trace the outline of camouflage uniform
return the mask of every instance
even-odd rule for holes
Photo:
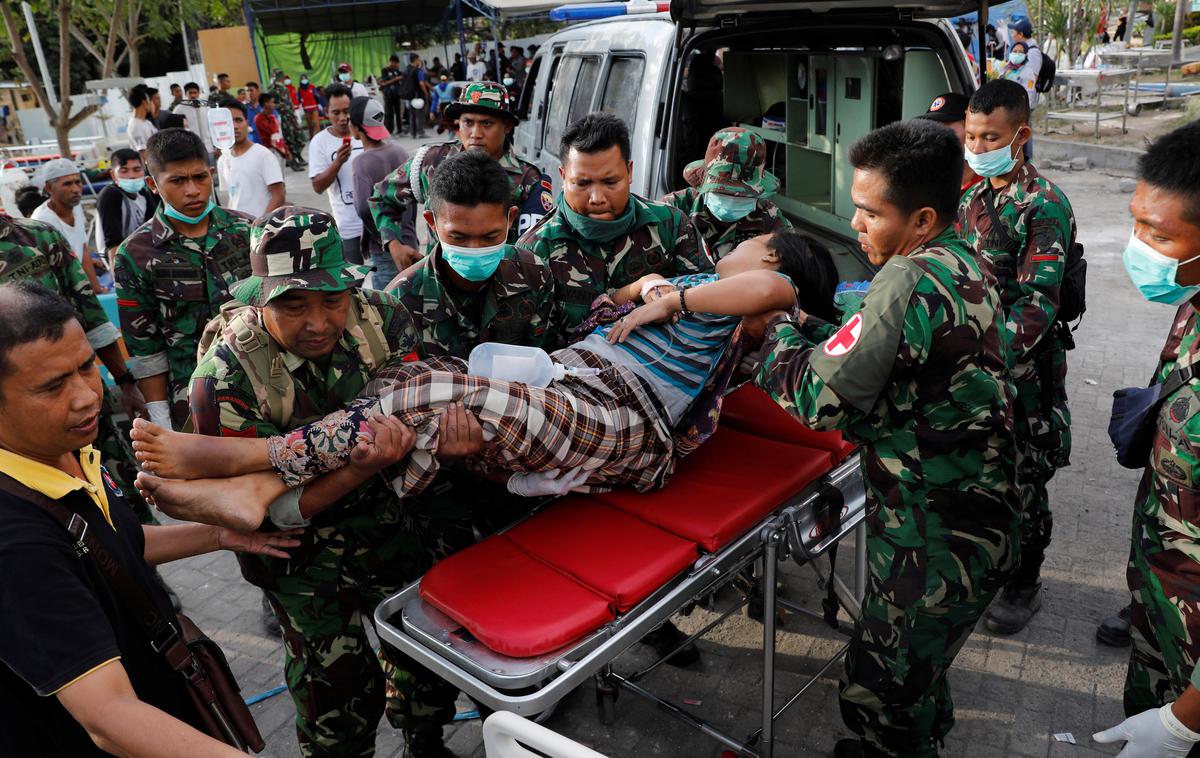
[[[284,630],[286,680],[295,704],[297,734],[303,756],[373,756],[376,730],[384,711],[394,726],[406,729],[439,729],[453,717],[456,690],[384,645],[376,656],[364,629],[377,605],[420,575],[430,565],[416,536],[406,527],[402,504],[381,475],[314,517],[288,560],[239,554],[243,577],[266,591]],[[286,352],[268,336],[268,346],[284,366],[295,392],[286,425],[268,417],[248,372],[232,345],[232,328],[214,343],[193,374],[190,403],[199,434],[266,437],[280,434],[342,408],[361,394],[373,370],[363,362],[362,348],[369,340],[361,320],[352,320],[331,354],[317,363]],[[252,278],[235,288],[238,299],[258,306],[287,289],[336,290],[365,276],[366,267],[350,267],[341,277],[320,266],[332,259],[342,262],[341,243],[328,214],[289,207],[272,213],[272,221],[301,211],[311,235],[303,236],[279,223],[268,255],[259,256],[263,225],[255,226],[256,257],[280,256],[308,262],[294,277]],[[351,305],[352,313],[374,314],[386,338],[386,360],[399,362],[419,347],[411,317],[394,296],[379,291],[355,290]],[[240,312],[265,335],[256,307]],[[278,261],[267,271],[294,264]]]
[[[1016,389],[1014,421],[1018,452],[1018,481],[1023,509],[1021,563],[1010,585],[1015,589],[1038,586],[1040,570],[1051,537],[1052,519],[1046,486],[1057,469],[1068,465],[1071,447],[1070,418],[1065,387],[1067,343],[1071,341],[1069,330],[1054,324],[1067,254],[1077,232],[1070,203],[1056,186],[1038,174],[1034,167],[1025,163],[1010,185],[997,193],[986,180],[973,185],[961,199],[956,229],[977,254],[986,256],[992,264],[1005,316],[1011,368]],[[1003,235],[994,230],[986,202],[991,199],[1007,234],[1008,248]]]
[[[78,258],[74,255],[66,241],[56,229],[40,222],[13,218],[0,213],[0,283],[15,281],[33,281],[57,293],[70,302],[77,312],[90,344],[96,351],[117,343],[120,336],[116,326],[112,324],[96,296]],[[150,509],[131,484],[136,476],[137,466],[127,439],[128,421],[114,390],[106,387],[98,435],[93,446],[101,452],[107,468],[142,523],[153,524],[158,523]]]
[[[384,249],[393,240],[417,239],[412,217],[406,218],[406,212],[414,202],[424,203],[429,195],[429,182],[433,172],[447,158],[466,149],[460,141],[424,146],[409,161],[386,177],[376,186],[369,203]],[[513,190],[511,205],[520,208],[517,223],[509,231],[508,242],[513,243],[554,207],[550,180],[533,164],[520,159],[509,146],[498,161],[509,175]],[[509,97],[506,89],[494,83],[476,82],[465,87],[458,100],[447,108],[447,116],[455,119],[464,111],[496,114],[516,124],[518,119],[511,113]],[[433,230],[428,228],[428,237],[423,255],[430,255],[436,240]],[[418,176],[419,184],[416,193],[411,185],[412,170],[420,166]]]
[[[118,247],[114,274],[122,331],[130,356],[130,369],[138,379],[167,373],[173,424],[179,429],[187,419],[187,385],[195,367],[197,347],[204,326],[230,298],[229,287],[249,273],[248,247],[251,218],[244,214],[219,208],[210,210],[208,231],[203,238],[188,238],[175,231],[160,205],[153,217],[134,232]]]
[[[298,121],[295,112],[295,106],[292,101],[290,93],[282,78],[283,71],[277,68],[274,72],[275,79],[268,92],[276,97],[276,110],[279,120],[283,139],[294,161],[303,161],[303,153],[308,141],[307,132]]]
[[[709,247],[714,259],[719,260],[747,239],[792,228],[790,223],[776,205],[766,199],[778,189],[778,179],[765,169],[767,146],[760,136],[739,127],[730,127],[716,132],[710,140],[704,158],[689,164],[684,170],[684,177],[690,186],[661,198],[661,202],[674,206],[686,214]],[[712,192],[733,197],[752,197],[757,199],[757,207],[748,215],[731,223],[715,217],[705,204],[705,195]]]
[[[389,289],[413,316],[420,334],[422,358],[448,356],[466,360],[476,344],[489,341],[538,347],[552,351],[562,346],[554,343],[557,332],[552,325],[554,287],[548,269],[527,253],[511,249],[481,292],[470,294],[456,292],[444,282],[438,268],[441,247],[435,246],[430,256],[401,275]],[[475,533],[488,534],[529,512],[530,500],[509,494],[504,487],[454,465],[445,467],[437,483],[418,496],[406,500],[406,510],[432,558],[439,559],[475,543]]]
[[[1010,412],[1013,390],[1008,378],[999,298],[989,285],[990,275],[950,228],[906,257],[893,258],[878,272],[859,310],[837,327],[803,315],[802,323],[780,318],[767,327],[763,361],[755,380],[787,410],[813,429],[840,430],[860,447],[868,496],[867,525],[868,582],[861,616],[853,632],[840,691],[842,716],[849,728],[864,739],[865,755],[936,756],[935,743],[945,737],[954,721],[946,672],[982,613],[1015,564],[1019,524]]]
[[[1143,473],[1135,501],[1130,558],[1126,576],[1133,596],[1131,624],[1132,646],[1123,698],[1127,716],[1176,700],[1190,683],[1200,687],[1196,665],[1200,658],[1200,586],[1195,579],[1200,570],[1197,548],[1200,532],[1200,386],[1193,380],[1165,399],[1159,412],[1150,460]],[[1163,351],[1154,381],[1161,383],[1177,368],[1200,361],[1200,326],[1195,298],[1180,307]]]
[[[714,263],[703,241],[682,212],[675,208],[630,194],[630,200],[635,218],[629,232],[605,243],[589,241],[572,227],[557,208],[518,241],[517,246],[548,265],[555,282],[556,313],[552,321],[560,333],[555,337],[561,345],[570,342],[565,331],[582,323],[587,316],[596,297],[629,284],[648,274],[655,273],[667,278],[713,270]]]

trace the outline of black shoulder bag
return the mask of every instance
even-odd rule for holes
[[[110,588],[143,630],[153,650],[184,678],[188,695],[203,731],[215,739],[245,752],[259,752],[266,746],[253,717],[241,696],[236,680],[220,647],[200,631],[192,621],[181,613],[171,618],[163,612],[92,533],[85,519],[59,503],[0,472],[0,490],[41,507],[66,530],[80,558],[89,557],[104,577]]]
[[[1114,391],[1111,416],[1108,431],[1120,465],[1127,468],[1136,469],[1146,466],[1150,457],[1159,409],[1169,397],[1197,376],[1195,362],[1177,368],[1168,375],[1162,383],[1153,383],[1147,387],[1122,388]]]

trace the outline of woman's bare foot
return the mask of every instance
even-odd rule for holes
[[[136,480],[136,488],[150,499],[159,510],[176,519],[222,526],[241,531],[254,531],[261,526],[271,502],[288,491],[287,486],[273,473],[259,472],[230,478],[181,480],[166,479],[140,471]]]
[[[207,478],[221,478],[271,470],[266,439],[226,437],[226,438],[176,432],[142,419],[134,419],[130,436],[135,455],[143,469],[162,477],[193,480]]]

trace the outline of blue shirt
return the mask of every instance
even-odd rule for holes
[[[254,142],[261,144],[254,126],[255,117],[261,112],[262,108],[255,104],[246,105],[247,118],[249,129],[248,138]]]

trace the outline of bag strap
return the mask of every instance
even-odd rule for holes
[[[1013,240],[1008,231],[1002,223],[994,203],[994,189],[989,185],[981,191],[985,207],[990,219],[994,233],[1000,236],[1002,244],[1006,250],[1012,246]]]
[[[190,650],[181,637],[177,623],[163,613],[146,592],[139,586],[105,547],[99,541],[83,517],[43,494],[26,486],[5,473],[0,472],[0,490],[40,507],[62,526],[74,543],[76,554],[81,558],[89,555],[92,562],[101,572],[110,588],[132,616],[146,636],[155,652],[163,656],[173,668],[189,676],[197,665]]]

